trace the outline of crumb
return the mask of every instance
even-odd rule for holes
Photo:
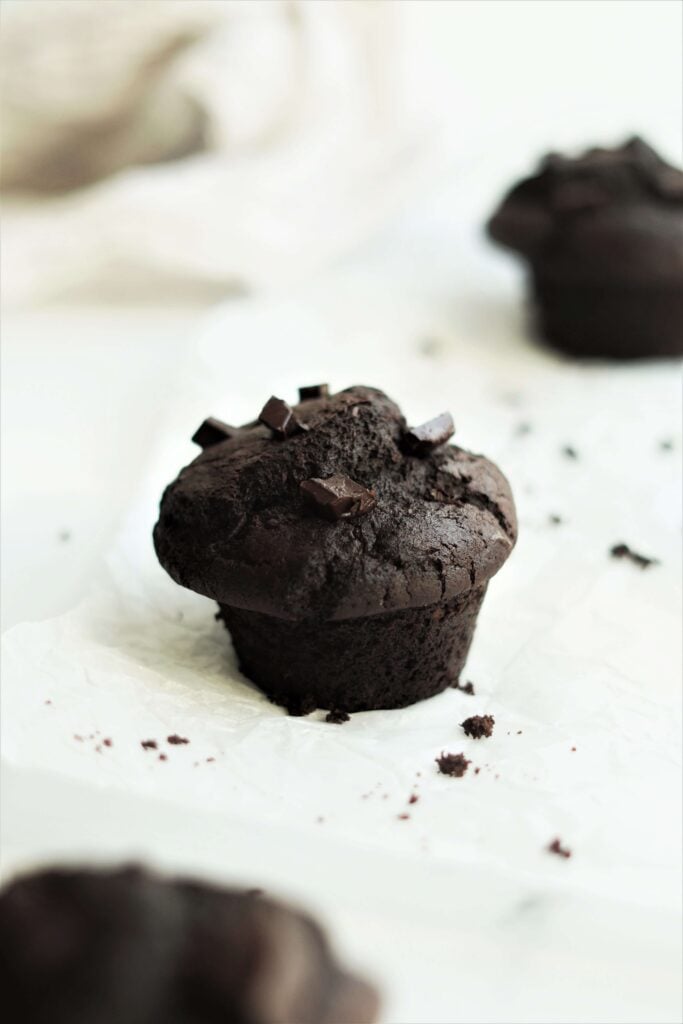
[[[419,341],[417,345],[417,351],[421,354],[428,358],[435,358],[440,354],[443,348],[443,344],[438,338],[431,336],[426,336]]]
[[[674,447],[674,442],[670,439],[662,439],[659,443],[660,450],[665,451],[671,451]]]
[[[576,752],[577,749],[576,746],[572,746],[571,748],[571,752]]]
[[[495,774],[494,776],[494,780],[495,778],[496,780],[500,778],[500,776],[499,774]]]
[[[579,458],[577,450],[573,447],[569,445],[565,445],[562,449],[562,453],[568,458],[573,460],[577,460]]]
[[[52,700],[48,699],[47,698],[44,702],[45,705],[52,705]]]
[[[561,516],[557,514],[549,514],[549,522],[553,525],[560,525],[563,521]]]
[[[413,804],[417,803],[419,799],[418,795],[413,793],[409,798],[408,802],[409,804]]]
[[[474,773],[478,775],[479,774],[481,770],[480,767],[476,767],[474,770]]]
[[[615,545],[610,549],[610,553],[613,558],[622,559],[628,559],[642,569],[648,568],[649,566],[659,564],[659,560],[641,555],[633,551],[625,543],[620,543]]]
[[[111,738],[105,738],[103,741],[103,745],[109,748],[113,747],[113,742]]]
[[[316,823],[324,823],[325,820],[324,817],[320,816],[316,818]]]
[[[532,431],[532,427],[530,423],[526,422],[520,422],[516,427],[514,431],[514,435],[519,437],[529,435]]]
[[[345,722],[349,721],[350,717],[348,713],[338,710],[331,710],[325,717],[325,722],[336,724],[342,724]]]
[[[421,777],[422,773],[419,771],[416,772],[416,777]]]
[[[158,759],[160,761],[167,761],[168,759],[166,754],[160,753]]]
[[[70,530],[66,529],[63,529],[58,532],[58,540],[63,543],[68,542],[71,538],[72,535]]]
[[[548,851],[563,858],[568,859],[572,856],[572,852],[567,848],[562,846],[559,838],[556,838],[551,842],[547,848]]]
[[[410,819],[410,815],[405,813],[402,813],[397,816],[399,820],[408,820]]]
[[[206,759],[206,763],[211,763],[215,762],[215,757],[207,757]]]
[[[463,776],[471,762],[461,753],[457,754],[443,753],[435,759],[440,773],[459,778]]]
[[[516,734],[517,735],[522,735],[523,730],[518,730]]]
[[[83,742],[84,737],[78,734],[74,734],[73,739],[79,742]]]
[[[493,716],[489,715],[481,716],[477,715],[468,718],[460,724],[466,735],[474,739],[478,739],[491,736],[494,728],[495,720]]]
[[[141,742],[142,748],[146,750],[150,749],[157,750],[158,745],[156,740],[146,740]]]
[[[466,682],[465,684],[461,684],[458,682],[452,683],[452,688],[453,688],[470,695],[474,695],[475,693],[474,687],[472,682]]]
[[[180,736],[176,734],[172,734],[167,737],[167,742],[172,745],[189,744],[189,739]]]

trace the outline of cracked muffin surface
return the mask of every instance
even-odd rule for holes
[[[240,428],[226,428],[165,490],[154,535],[158,558],[175,581],[226,606],[294,621],[340,621],[436,604],[484,586],[508,557],[516,539],[516,517],[509,485],[498,468],[484,457],[438,441],[422,441],[418,429],[409,430],[399,408],[381,391],[357,385],[333,395],[315,393],[285,413],[268,401],[263,419]],[[343,492],[336,519],[321,513],[326,485],[332,502]],[[357,501],[351,485],[368,497]]]

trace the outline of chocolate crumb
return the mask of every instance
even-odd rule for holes
[[[468,681],[464,684],[460,684],[459,682],[452,683],[452,688],[459,690],[469,695],[475,695],[475,692],[473,683]]]
[[[141,741],[141,745],[144,750],[152,749],[156,750],[158,746],[157,741],[153,740],[144,740],[146,741]]]
[[[672,451],[674,447],[673,441],[670,439],[664,439],[659,442],[659,446],[660,450],[665,451]]]
[[[71,540],[72,534],[69,529],[63,529],[58,532],[58,540],[63,543],[67,543]]]
[[[547,847],[548,851],[563,858],[568,859],[572,856],[571,850],[562,846],[559,838],[555,838]]]
[[[654,558],[649,558],[639,554],[630,549],[625,543],[620,543],[615,545],[610,549],[610,553],[613,558],[622,559],[628,559],[640,568],[645,569],[652,565],[660,564],[658,560]]]
[[[418,795],[413,793],[409,798],[408,802],[409,804],[413,804],[417,803],[419,799]]]
[[[211,763],[215,762],[215,757],[207,757],[206,759],[206,763]]]
[[[176,734],[172,734],[167,737],[167,742],[172,745],[189,744],[189,739],[180,736]]]
[[[562,448],[562,454],[566,457],[573,460],[578,460],[579,456],[577,451],[573,446],[567,445]]]
[[[467,735],[474,739],[479,739],[485,737],[491,737],[496,719],[490,715],[485,715],[481,716],[477,715],[468,718],[460,724]]]
[[[474,770],[474,773],[478,775],[479,774],[481,770],[480,767],[476,767]]]
[[[518,735],[522,735],[522,730],[518,730],[516,734]]]
[[[410,819],[410,815],[405,813],[402,813],[397,816],[399,820],[408,820]]]
[[[572,746],[571,748],[571,752],[576,752],[577,749],[576,746]]]
[[[105,738],[103,741],[103,745],[109,748],[113,747],[113,742],[111,738]]]
[[[84,737],[78,734],[74,734],[73,739],[79,742],[83,742]]]
[[[336,724],[342,724],[350,720],[350,717],[348,713],[338,710],[331,710],[325,717],[325,722]]]
[[[514,432],[515,436],[519,437],[529,435],[532,431],[532,427],[530,423],[526,422],[520,422],[516,427]]]
[[[46,705],[52,705],[52,700],[48,699],[44,701],[45,706]]]
[[[324,817],[320,816],[316,818],[316,823],[324,823],[325,820]]]
[[[471,761],[462,754],[443,753],[435,759],[440,773],[459,778],[464,775]]]
[[[549,517],[549,522],[553,525],[560,525],[563,521],[561,516],[557,514],[550,514]]]
[[[167,761],[168,759],[166,754],[162,753],[160,753],[158,759],[160,761]]]
[[[318,385],[306,386],[298,388],[299,394],[299,401],[302,402],[323,397],[327,397],[329,394],[329,384],[316,384]]]

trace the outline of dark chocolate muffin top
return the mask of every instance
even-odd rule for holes
[[[275,902],[248,893],[218,889],[186,880],[167,881],[134,867],[116,871],[52,870],[18,879],[0,894],[0,983],[4,1008],[10,1020],[34,1024],[198,1024],[226,1021],[236,1024],[337,1024],[341,1021],[369,1024],[376,1019],[379,1000],[370,986],[338,969],[322,931],[310,918]]]
[[[508,483],[498,469],[485,458],[445,444],[454,429],[448,413],[409,430],[397,406],[379,390],[356,386],[330,396],[322,387],[302,390],[304,400],[292,409],[278,399],[268,401],[258,421],[237,430],[224,424],[218,432],[203,425],[194,437],[206,448],[165,491],[153,537],[161,564],[177,582],[220,603],[289,619],[339,620],[434,603],[485,583],[507,559],[516,539],[515,511]]]
[[[683,172],[662,160],[654,150],[638,137],[615,149],[593,148],[575,159],[552,153],[543,159],[536,174],[519,182],[507,195],[486,227],[492,239],[524,255],[545,275],[580,279],[668,285],[683,283]]]

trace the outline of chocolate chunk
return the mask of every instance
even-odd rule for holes
[[[214,417],[208,417],[200,426],[192,437],[192,442],[204,449],[211,447],[225,440],[235,437],[237,433],[237,429]]]
[[[317,512],[333,521],[359,516],[369,512],[376,506],[376,496],[373,491],[367,489],[346,476],[339,474],[324,479],[312,478],[301,483],[300,488],[313,505]]]
[[[419,426],[407,430],[403,439],[404,448],[410,454],[421,456],[427,455],[436,448],[446,443],[453,434],[455,429],[451,413],[446,412]]]
[[[337,710],[331,710],[325,717],[325,722],[336,724],[342,724],[350,719],[349,714],[343,711]]]
[[[167,742],[172,745],[189,744],[189,739],[180,736],[176,734],[167,736]]]
[[[440,773],[459,778],[463,776],[466,772],[468,767],[471,762],[461,753],[457,754],[446,753],[442,753],[436,760],[438,767]]]
[[[568,860],[572,855],[571,850],[562,846],[559,838],[555,838],[548,846],[548,851]]]
[[[659,560],[641,555],[633,551],[625,543],[620,543],[611,548],[610,553],[613,558],[622,559],[628,559],[636,565],[643,569],[650,567],[648,566],[659,564]]]
[[[299,389],[299,401],[302,402],[323,397],[327,397],[329,394],[329,384],[318,384],[316,385],[300,387]]]
[[[272,430],[275,435],[283,439],[294,434],[306,429],[298,420],[290,406],[286,402],[272,395],[259,414],[259,421]]]
[[[490,715],[485,715],[481,716],[478,715],[467,718],[461,725],[465,733],[472,738],[477,739],[485,737],[491,737],[495,721],[494,717]]]

